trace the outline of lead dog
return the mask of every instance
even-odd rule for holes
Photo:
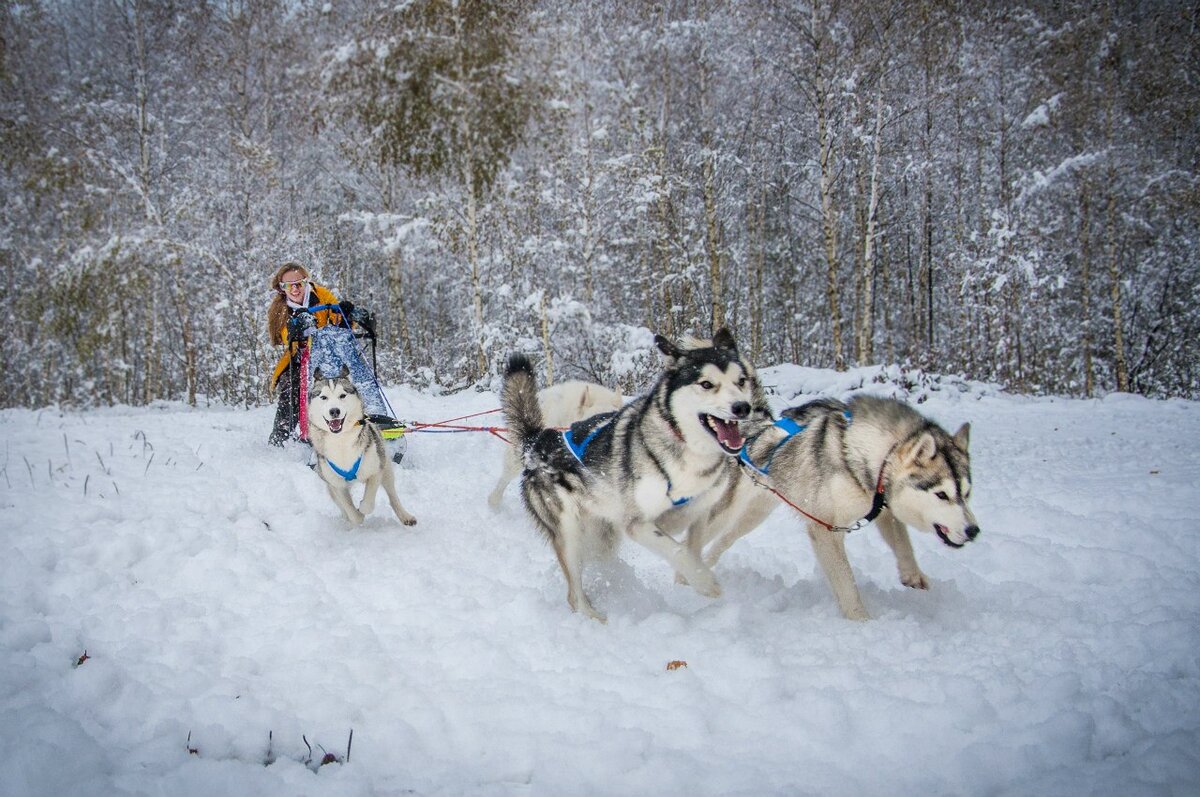
[[[658,335],[655,342],[666,358],[665,369],[649,393],[625,405],[621,410],[579,422],[563,433],[546,428],[538,404],[532,366],[523,354],[510,357],[501,396],[508,427],[514,432],[523,453],[522,495],[528,512],[553,545],[567,583],[567,600],[572,609],[604,622],[583,590],[582,572],[586,556],[593,551],[613,551],[624,533],[667,560],[679,575],[703,595],[714,597],[721,593],[715,578],[698,554],[655,527],[659,517],[675,512],[708,513],[724,481],[728,464],[745,442],[738,423],[750,414],[754,370],[738,353],[732,334],[722,329],[709,343],[679,346]]]
[[[417,520],[403,508],[395,489],[392,461],[379,430],[365,417],[361,397],[348,376],[348,370],[344,365],[338,376],[332,378],[324,377],[319,369],[315,372],[308,402],[308,434],[317,458],[316,470],[327,486],[329,494],[348,521],[357,526],[373,512],[378,488],[382,486],[397,518],[406,526],[416,525]],[[350,488],[355,481],[365,484],[363,497],[358,507],[353,504]]]
[[[619,410],[623,405],[622,395],[614,391],[597,384],[576,380],[572,380],[544,388],[537,393],[538,403],[542,413],[543,424],[548,428],[563,427],[597,414]],[[506,446],[502,472],[488,499],[489,506],[493,509],[499,508],[507,485],[521,473],[522,465],[519,445]]]
[[[896,558],[901,583],[912,588],[929,589],[929,581],[916,562],[906,525],[935,534],[947,545],[956,549],[975,539],[980,530],[969,504],[972,487],[969,451],[969,423],[952,435],[900,401],[863,395],[844,403],[826,398],[784,411],[782,420],[751,433],[741,457],[742,474],[732,474],[716,511],[689,530],[688,545],[696,554],[709,544],[703,560],[711,568],[734,542],[758,526],[782,501],[759,485],[772,488],[805,515],[809,538],[843,615],[850,619],[869,619],[846,556],[844,534],[873,520]]]

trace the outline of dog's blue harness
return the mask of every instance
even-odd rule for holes
[[[593,440],[608,423],[599,424],[579,443],[575,443],[570,427],[562,432],[562,437],[565,444],[578,461],[582,464],[587,449]]]
[[[774,422],[774,426],[779,428],[786,432],[786,436],[779,441],[770,451],[763,466],[759,467],[750,459],[749,448],[751,441],[747,441],[740,450],[738,457],[740,461],[761,475],[768,476],[772,460],[779,449],[793,437],[804,431],[807,427],[790,418],[784,417]]]
[[[570,428],[562,431],[562,438],[568,449],[579,462],[584,465],[584,456],[588,447],[596,436],[608,425],[608,421],[598,424],[580,443],[575,441]],[[671,499],[670,494],[672,487],[670,479],[667,479],[667,496],[674,507],[683,506],[690,501],[692,497],[685,497],[678,499]]]
[[[674,507],[682,506],[688,503],[691,499],[691,497],[685,497],[678,499],[671,499],[670,494],[672,487],[670,479],[667,479],[667,496]]]
[[[815,517],[790,501],[777,490],[770,486],[761,484],[790,506],[812,521],[824,527],[830,531],[851,532],[862,528],[875,520],[887,506],[883,479],[889,452],[880,471],[876,484],[871,507],[868,514],[850,526],[845,527],[835,526],[828,522]],[[756,466],[749,457],[748,449],[752,441],[748,440],[739,453],[739,461],[762,476],[768,476],[771,462],[780,447],[798,434],[806,430],[807,425],[801,425],[791,418],[783,417],[773,424],[788,433],[771,450],[763,467]],[[851,411],[845,408],[842,413],[848,425],[853,419]]]
[[[793,418],[784,417],[774,422],[774,426],[781,429],[787,433],[769,452],[765,464],[761,467],[757,466],[749,457],[749,448],[752,440],[748,440],[743,446],[739,453],[738,458],[741,462],[763,476],[768,476],[771,463],[777,451],[793,437],[807,429],[807,425],[798,424]],[[848,409],[842,413],[848,423],[852,422],[852,414]]]
[[[350,482],[356,480],[357,474],[362,461],[361,454],[348,471],[340,468],[328,458],[325,458],[325,461],[333,471],[342,477],[345,481]]]

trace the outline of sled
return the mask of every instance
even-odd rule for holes
[[[365,415],[379,430],[391,453],[392,460],[399,465],[407,449],[406,424],[397,418],[377,379],[376,338],[369,314],[360,322],[352,324],[337,304],[317,305],[307,310],[310,314],[322,311],[337,312],[342,320],[340,324],[330,324],[312,329],[301,351],[300,431],[302,440],[307,438],[307,394],[313,375],[319,369],[326,374],[336,374],[345,366],[363,401]],[[366,362],[365,351],[368,342],[371,350],[371,363]]]

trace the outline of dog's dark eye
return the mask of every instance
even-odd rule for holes
[[[937,491],[934,496],[943,501],[949,502],[949,498],[948,494],[944,491]]]
[[[699,384],[702,388],[706,390],[710,390],[714,387],[713,383],[707,380],[702,380]]]
[[[748,382],[747,378],[743,376],[737,383],[738,388],[744,388]]]

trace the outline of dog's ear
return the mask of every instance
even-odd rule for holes
[[[672,359],[677,359],[684,354],[672,341],[660,334],[656,334],[654,339],[656,345],[661,353]]]
[[[970,423],[964,423],[958,430],[953,437],[955,444],[965,452],[969,451]]]
[[[318,366],[315,370],[313,376],[314,381],[320,381],[325,378],[322,374],[320,367]]]
[[[932,434],[925,432],[919,439],[915,452],[916,460],[920,462],[927,462],[933,459],[937,454],[937,444],[936,440]]]
[[[341,379],[345,379],[349,378],[349,369],[347,364],[343,364],[338,374],[337,378]]]
[[[910,447],[906,455],[901,455],[903,459],[914,464],[920,464],[928,462],[936,456],[937,452],[937,443],[934,437],[930,432],[926,431],[921,434]]]
[[[736,352],[737,348],[734,338],[730,330],[726,327],[722,327],[713,337],[713,345],[717,348],[727,349]]]

